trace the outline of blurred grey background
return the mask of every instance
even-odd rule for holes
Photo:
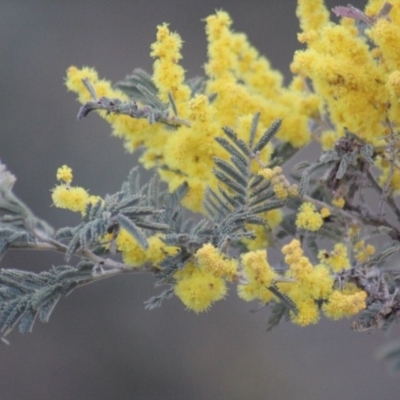
[[[147,400],[256,399],[299,399],[316,400],[398,398],[400,379],[374,358],[376,348],[387,341],[381,332],[365,334],[350,331],[350,321],[333,322],[324,320],[316,326],[303,329],[285,322],[271,332],[265,333],[268,311],[250,312],[258,306],[240,301],[232,289],[228,299],[217,304],[207,313],[197,316],[185,310],[177,299],[166,302],[160,310],[145,311],[142,302],[156,293],[152,276],[125,275],[77,290],[58,304],[49,324],[37,323],[32,334],[22,336],[15,332],[10,336],[11,346],[0,345],[0,399],[142,399]],[[157,23],[169,22],[172,30],[179,32],[184,40],[183,63],[189,77],[202,74],[206,55],[206,43],[203,18],[220,8],[229,12],[234,20],[234,30],[246,32],[254,45],[289,79],[289,65],[294,50],[299,47],[295,37],[299,29],[295,14],[296,2],[291,0],[202,0],[29,1],[1,0],[0,5],[0,157],[17,177],[16,192],[36,213],[56,227],[76,224],[78,220],[75,214],[51,207],[50,189],[54,186],[56,169],[65,162],[75,170],[74,183],[102,196],[117,190],[136,160],[135,156],[125,153],[119,140],[110,136],[109,125],[94,114],[77,123],[76,116],[79,107],[74,94],[67,92],[63,83],[66,68],[71,65],[96,67],[100,75],[116,82],[138,66],[151,71],[150,44],[154,41]],[[29,252],[6,254],[1,266],[39,271],[64,262],[60,255]],[[330,7],[344,4],[337,1],[328,1]],[[352,1],[353,6],[362,6],[363,1]],[[390,333],[392,339],[398,335],[399,331]]]

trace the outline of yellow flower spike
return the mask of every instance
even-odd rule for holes
[[[72,169],[66,165],[63,165],[63,166],[57,169],[57,176],[56,174],[57,179],[66,183],[69,184],[72,182],[73,176]]]
[[[118,90],[114,90],[112,87],[111,82],[104,80],[99,80],[97,72],[93,68],[83,67],[79,70],[76,66],[72,66],[67,69],[67,78],[66,76],[65,84],[69,90],[78,94],[78,98],[81,103],[84,103],[88,101],[93,100],[91,95],[82,81],[85,79],[89,80],[98,98],[105,96],[112,98],[117,97],[122,100],[128,100],[128,97],[122,92]],[[106,115],[103,111],[102,115]]]
[[[308,230],[313,231],[318,231],[322,227],[323,223],[323,218],[319,212],[317,212],[316,207],[312,203],[306,202],[301,205],[299,209],[301,211],[297,215],[296,222],[296,226],[299,228]]]
[[[98,77],[97,73],[93,68],[85,67],[79,70],[76,66],[72,66],[68,68],[66,77],[65,84],[69,90],[74,92],[78,94],[79,100],[82,103],[92,100],[91,95],[83,83],[83,79],[88,79],[92,85],[98,82]]]
[[[224,256],[220,251],[211,244],[207,243],[202,246],[195,254],[198,264],[198,268],[205,271],[205,272],[214,274],[217,277],[221,277],[231,281],[235,280],[237,275],[237,261],[233,259],[229,259]]]
[[[378,45],[382,52],[384,62],[387,67],[389,71],[395,71],[400,69],[400,56],[397,50],[400,39],[400,27],[395,23],[385,18],[380,18],[371,28],[369,32],[370,38]]]
[[[229,73],[229,71],[235,66],[235,58],[233,53],[231,50],[231,46],[232,40],[229,28],[232,22],[228,14],[223,11],[217,11],[217,13],[206,18],[206,32],[209,39],[209,48],[208,46],[209,61],[206,65],[206,71],[209,76],[213,78],[218,78]]]
[[[156,148],[161,149],[166,141],[166,132],[164,128],[161,124],[157,124],[149,125],[148,121],[144,119],[136,119],[127,115],[111,114],[101,110],[97,113],[108,122],[112,128],[112,134],[123,139],[125,148],[131,152],[144,143],[149,147],[151,146]],[[76,93],[80,103],[85,103],[88,101],[93,100],[89,92],[81,80],[85,79],[89,80],[95,92],[97,97],[102,97],[117,98],[123,101],[128,101],[129,99],[122,91],[113,89],[109,81],[99,79],[97,73],[94,69],[86,67],[79,69],[74,66],[67,69],[67,75],[65,83],[68,89]]]
[[[296,14],[300,21],[300,26],[302,30],[306,32],[312,30],[317,30],[329,22],[329,11],[325,6],[323,0],[298,0],[298,5],[296,10]]]
[[[185,74],[184,69],[177,63],[182,57],[180,50],[182,46],[182,40],[178,34],[169,31],[168,24],[158,25],[157,36],[157,41],[151,45],[151,56],[156,59],[154,66],[153,80],[159,91],[159,97],[164,103],[169,103],[169,93],[173,97],[180,116],[185,118],[188,114],[187,102],[190,98],[190,88],[184,83],[185,79]]]
[[[247,86],[256,92],[267,98],[271,99],[276,98],[283,83],[283,75],[278,71],[272,69],[269,61],[258,52],[249,42],[246,36],[247,35],[235,33],[232,36],[232,45],[233,51],[237,58],[236,72]]]

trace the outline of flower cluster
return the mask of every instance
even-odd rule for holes
[[[249,127],[254,112],[262,112],[257,136],[278,117],[283,119],[283,124],[278,137],[296,147],[305,146],[311,139],[307,124],[309,117],[318,109],[318,99],[315,95],[304,93],[297,83],[288,88],[284,88],[282,75],[271,68],[270,63],[250,45],[245,35],[233,32],[230,28],[232,21],[226,12],[220,11],[206,19],[206,26],[209,60],[205,67],[208,79],[204,94],[190,95],[190,89],[184,81],[184,72],[178,62],[182,57],[180,51],[182,41],[178,34],[170,31],[166,24],[158,27],[157,40],[152,46],[151,55],[155,58],[153,80],[159,92],[160,100],[167,103],[170,95],[173,99],[179,116],[190,120],[190,126],[180,126],[176,131],[167,131],[159,124],[148,125],[144,120],[133,119],[126,115],[100,113],[112,126],[113,134],[123,139],[128,150],[132,151],[141,146],[145,150],[140,160],[146,168],[159,167],[160,176],[167,182],[171,191],[184,182],[188,182],[190,189],[184,201],[184,205],[193,211],[203,212],[202,204],[206,187],[216,188],[216,182],[212,175],[213,157],[227,158],[227,153],[213,140],[220,135],[222,126],[232,126],[245,141],[248,137]],[[126,95],[112,88],[110,83],[99,79],[94,69],[85,67],[81,69],[70,67],[67,72],[66,84],[68,89],[77,92],[79,101],[84,103],[90,100],[89,94],[82,82],[83,78],[89,80],[98,97],[103,96],[127,100]],[[264,162],[268,162],[272,150],[270,146],[257,156]],[[211,105],[210,96],[215,97]]]
[[[330,210],[325,207],[318,212],[314,204],[309,202],[305,202],[300,206],[299,211],[297,215],[296,222],[297,227],[303,229],[314,231],[318,231],[322,226],[324,222],[324,218],[331,216],[330,215]]]
[[[210,244],[205,244],[196,252],[194,261],[187,263],[184,269],[177,271],[174,276],[176,280],[175,293],[188,308],[198,313],[206,310],[215,302],[224,298],[227,293],[226,281],[232,281],[236,279],[238,266],[236,260],[228,259],[216,248]]]
[[[133,267],[139,267],[146,264],[150,264],[156,267],[168,256],[176,253],[177,249],[172,246],[167,246],[162,240],[162,235],[156,234],[147,238],[148,246],[146,250],[125,230],[121,229],[116,238],[116,242],[117,250],[121,252],[124,263]],[[106,235],[103,240],[104,245],[107,247],[112,239],[111,235]]]
[[[108,81],[100,79],[94,69],[70,67],[67,72],[66,84],[82,103],[103,98],[130,103],[148,112],[155,103],[161,108],[164,117],[176,121],[167,128],[156,119],[147,121],[129,113],[99,109],[98,113],[110,123],[114,135],[121,138],[129,151],[143,150],[140,161],[146,169],[154,168],[171,193],[186,184],[188,189],[180,202],[184,208],[215,220],[205,239],[198,241],[184,231],[185,246],[168,245],[178,232],[169,237],[161,233],[147,235],[147,249],[125,229],[105,234],[102,243],[107,250],[113,245],[122,255],[123,262],[132,268],[149,264],[164,272],[164,282],[171,284],[173,292],[187,308],[198,314],[227,295],[229,285],[236,284],[239,297],[247,301],[285,305],[292,321],[301,326],[317,323],[321,313],[332,319],[354,316],[373,303],[367,267],[371,266],[376,249],[365,241],[373,234],[360,228],[362,222],[375,227],[384,221],[383,203],[388,199],[395,214],[400,215],[391,196],[400,191],[400,169],[396,157],[398,149],[395,129],[400,123],[400,58],[397,49],[400,38],[400,3],[394,2],[389,6],[382,0],[370,0],[364,12],[350,7],[339,7],[343,18],[336,24],[329,22],[329,12],[321,0],[298,0],[297,14],[301,29],[298,40],[307,47],[295,53],[291,68],[294,77],[288,86],[283,85],[283,77],[249,42],[246,35],[233,31],[231,17],[223,10],[205,18],[208,59],[204,68],[206,76],[196,84],[186,79],[181,62],[182,39],[165,24],[158,26],[156,40],[151,47],[154,66],[151,78],[150,102],[130,97],[124,89],[114,89]],[[310,179],[314,166],[305,162],[306,171],[295,185],[290,182],[279,163],[288,159],[312,140],[316,140],[325,152],[316,166],[326,168],[320,180]],[[83,188],[71,186],[72,170],[64,165],[56,173],[62,183],[54,189],[52,197],[56,206],[84,213],[88,203],[95,201]],[[239,199],[229,188],[220,188],[224,181],[215,171],[216,165],[224,167],[233,188],[236,180],[245,179],[228,163],[245,166],[251,177],[245,184],[249,192]],[[211,237],[220,227],[227,211],[240,211],[243,224],[239,233],[220,240]],[[367,180],[378,192],[382,199],[376,217],[363,206],[363,189]],[[283,120],[275,139],[267,138],[261,150],[253,146],[277,118]],[[268,263],[268,247],[282,247],[282,263],[279,270]],[[221,131],[228,126],[240,150],[221,140]],[[318,249],[317,234],[332,241],[330,251]],[[400,233],[386,220],[384,226],[391,238],[400,238]],[[381,175],[375,180],[369,169],[374,162]],[[275,204],[259,206],[266,198],[274,198]],[[294,210],[293,214],[282,212],[283,203]],[[210,214],[207,201],[219,212],[214,215]],[[241,150],[250,160],[247,165],[242,159]],[[290,233],[294,240],[282,242]],[[307,195],[307,184],[314,186]],[[337,140],[346,136],[340,147]],[[359,190],[359,205],[354,201]],[[355,22],[359,17],[366,26]],[[172,258],[177,265],[167,264]],[[86,83],[91,82],[91,94]],[[235,248],[229,246],[236,239]],[[386,248],[384,256],[391,254]]]
[[[284,175],[281,167],[274,167],[273,169],[269,168],[264,168],[257,173],[262,176],[267,180],[271,181],[272,187],[273,185],[273,190],[276,195],[279,199],[285,199],[289,197],[294,197],[298,196],[298,186],[295,184],[291,184]]]
[[[52,192],[52,199],[55,206],[61,208],[68,209],[75,212],[80,212],[84,215],[87,204],[97,202],[100,198],[97,196],[91,196],[84,188],[76,186],[71,186],[72,178],[73,178],[72,169],[65,165],[64,165],[57,170],[57,179],[65,183],[62,183],[54,188]]]
[[[297,12],[303,32],[298,35],[299,41],[307,45],[307,49],[296,52],[290,69],[296,76],[311,80],[313,88],[320,100],[319,111],[322,116],[327,108],[332,125],[323,123],[319,128],[321,145],[326,150],[333,148],[337,139],[343,135],[345,129],[356,132],[359,137],[376,147],[385,145],[384,138],[393,133],[392,126],[399,126],[400,60],[397,49],[397,44],[400,37],[400,20],[399,5],[397,1],[370,0],[365,9],[365,14],[358,10],[359,15],[363,15],[363,20],[370,24],[364,30],[363,25],[357,26],[357,20],[350,18],[342,18],[339,24],[329,23],[329,15],[322,0],[300,0]],[[382,184],[386,181],[390,169],[389,164],[383,155],[378,165],[382,172],[380,180]],[[399,169],[396,165],[390,184],[392,191],[400,188]],[[383,11],[388,7],[389,13]]]
[[[247,301],[251,301],[256,299],[264,303],[271,301],[274,297],[272,293],[268,288],[273,284],[275,278],[277,278],[277,274],[270,265],[267,260],[267,252],[264,250],[260,250],[256,251],[250,252],[242,255],[242,262],[243,276],[246,282],[238,285],[238,293],[241,298]]]
[[[355,287],[351,294],[347,293],[346,290],[334,290],[334,285],[333,272],[338,272],[351,266],[345,250],[339,243],[332,253],[322,259],[320,264],[313,266],[309,259],[305,257],[301,248],[299,240],[294,240],[283,248],[282,251],[285,256],[285,261],[288,265],[287,277],[293,278],[294,282],[287,282],[279,283],[280,289],[290,297],[295,304],[298,311],[297,314],[292,313],[292,318],[293,322],[303,326],[318,322],[319,316],[319,305],[322,300],[323,303],[322,310],[327,317],[334,319],[338,319],[354,315],[365,308],[367,293]],[[340,298],[340,302],[336,301]]]

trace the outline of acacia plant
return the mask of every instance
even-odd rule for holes
[[[141,151],[140,162],[144,168],[154,170],[154,176],[147,182],[140,182],[138,167],[133,168],[118,193],[104,197],[89,195],[86,189],[72,185],[72,169],[64,164],[57,171],[58,183],[51,193],[54,206],[82,214],[81,224],[56,230],[38,218],[13,193],[14,176],[0,163],[0,255],[11,249],[28,248],[65,253],[65,264],[37,274],[17,269],[1,269],[0,274],[0,329],[4,337],[17,325],[21,333],[31,331],[36,317],[46,323],[59,299],[78,287],[123,273],[147,272],[154,275],[157,285],[166,287],[144,303],[149,310],[160,305],[166,299],[176,295],[186,308],[197,313],[208,310],[213,303],[227,297],[228,287],[246,301],[257,301],[271,309],[268,330],[284,319],[301,326],[317,324],[322,314],[331,319],[356,317],[351,326],[358,331],[388,327],[400,317],[400,269],[395,261],[400,249],[400,210],[396,202],[400,191],[400,163],[398,158],[400,114],[400,1],[370,0],[363,12],[351,6],[336,7],[331,11],[339,17],[339,23],[330,23],[330,13],[320,0],[299,0],[297,9],[301,30],[297,39],[307,47],[295,52],[291,67],[292,81],[285,87],[282,74],[252,47],[246,36],[231,29],[232,22],[227,12],[219,11],[205,19],[208,44],[208,60],[205,65],[205,77],[187,79],[180,63],[182,39],[165,24],[158,26],[156,42],[150,47],[155,66],[151,75],[138,68],[115,86],[99,78],[95,69],[71,67],[67,70],[66,87],[77,94],[81,105],[78,120],[94,111],[111,125],[113,135],[120,137],[129,152]],[[303,149],[314,142],[320,144],[321,154],[297,164],[291,172],[281,167],[294,156],[302,160]],[[281,261],[274,266],[269,263],[268,250],[275,247],[281,254]],[[400,355],[398,344],[385,354],[390,357]],[[377,202],[369,201],[372,192],[377,192]],[[76,265],[70,261],[73,255],[81,259]]]

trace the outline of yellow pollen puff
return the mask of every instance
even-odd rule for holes
[[[345,199],[343,197],[339,197],[332,200],[332,205],[338,208],[342,209],[344,207],[345,203]]]
[[[274,296],[268,288],[274,280],[276,274],[267,261],[267,252],[264,250],[259,250],[257,251],[253,251],[242,255],[242,265],[244,277],[245,277],[247,282],[237,286],[238,296],[246,301],[251,301],[257,299],[264,304],[274,299]]]
[[[73,176],[72,169],[66,165],[63,165],[63,166],[57,169],[57,176],[56,174],[57,180],[64,181],[64,182],[70,184],[73,178]]]
[[[264,250],[259,250],[246,253],[241,256],[243,269],[250,284],[251,283],[255,282],[265,288],[271,285],[272,281],[274,280],[275,274],[274,270],[272,269],[267,260],[267,252]]]
[[[321,299],[325,299],[329,296],[332,291],[334,283],[334,280],[330,273],[329,269],[325,266],[320,264],[315,266],[313,270],[302,282],[304,289],[313,299],[317,300]]]
[[[322,218],[326,218],[330,216],[331,214],[331,212],[329,208],[325,207],[323,207],[320,211],[320,213],[322,217]]]
[[[273,185],[273,190],[277,198],[283,200],[287,198],[289,193],[287,188],[285,188],[285,185],[281,183],[278,183]]]
[[[145,251],[137,242],[126,230],[122,229],[118,234],[116,241],[118,250],[121,251],[124,263],[131,266],[140,267],[146,263],[150,263],[155,267],[164,259],[168,256],[175,254],[178,248],[172,246],[168,246],[161,240],[161,236],[157,234],[147,238],[148,247]]]
[[[296,303],[297,310],[297,314],[291,313],[291,321],[296,324],[302,326],[306,326],[317,323],[320,317],[319,312],[318,306],[312,298]]]
[[[322,227],[323,223],[323,218],[321,214],[317,212],[316,208],[313,204],[309,202],[305,202],[300,207],[300,211],[297,215],[296,222],[296,226],[301,229],[304,229],[312,231],[317,231]]]
[[[285,259],[285,262],[289,265],[296,263],[303,255],[303,251],[300,247],[299,249],[295,249],[291,251],[291,253],[286,255],[284,259]]]
[[[217,277],[221,277],[232,281],[236,278],[237,272],[237,261],[235,260],[226,258],[220,251],[211,244],[207,243],[202,246],[196,253],[196,256],[199,268],[205,271],[213,274]]]
[[[82,214],[85,212],[86,206],[89,200],[89,195],[86,190],[81,187],[71,187],[63,184],[55,187],[52,192],[52,198],[53,202],[56,207],[61,208],[68,209],[75,212],[81,212]]]
[[[288,244],[283,246],[282,249],[282,253],[285,255],[289,255],[293,253],[294,251],[301,250],[302,253],[302,251],[300,241],[296,239],[294,239]]]
[[[347,247],[342,243],[337,243],[334,247],[333,251],[329,253],[325,251],[320,251],[318,257],[321,263],[330,267],[334,273],[340,272],[343,270],[348,270],[351,266],[350,259],[349,259]]]
[[[360,262],[364,262],[368,261],[371,256],[375,253],[375,248],[372,244],[365,245],[365,241],[363,240],[361,241],[360,241],[354,245],[354,251],[356,260]]]
[[[122,254],[122,258],[124,263],[130,266],[138,267],[144,264],[147,260],[146,252],[130,234],[126,230],[122,229],[118,234],[116,240],[117,248]]]
[[[156,266],[167,257],[175,254],[179,249],[178,247],[170,246],[166,245],[162,240],[162,236],[157,234],[147,238],[148,244],[148,248],[146,251],[146,262],[151,262],[155,266]]]
[[[299,259],[295,260],[290,260],[292,261],[289,265],[289,275],[301,282],[306,280],[308,279],[308,275],[312,273],[313,269],[313,266],[307,257],[303,256],[302,255]]]
[[[327,303],[326,303],[321,307],[325,315],[329,318],[336,320],[347,317],[350,317],[356,314],[366,308],[366,304],[365,301],[367,297],[367,293],[361,290],[355,293],[351,294],[346,294],[338,290],[334,290],[330,296]]]
[[[210,308],[213,302],[220,300],[225,297],[227,290],[225,281],[221,278],[217,277],[213,274],[200,269],[190,263],[185,266],[184,270],[189,269],[188,273],[179,271],[174,276],[177,280],[174,290],[175,294],[184,304],[189,310],[192,310],[197,313],[205,311]]]
[[[271,180],[273,178],[274,174],[272,169],[268,168],[263,168],[257,173],[262,176],[267,180]]]

